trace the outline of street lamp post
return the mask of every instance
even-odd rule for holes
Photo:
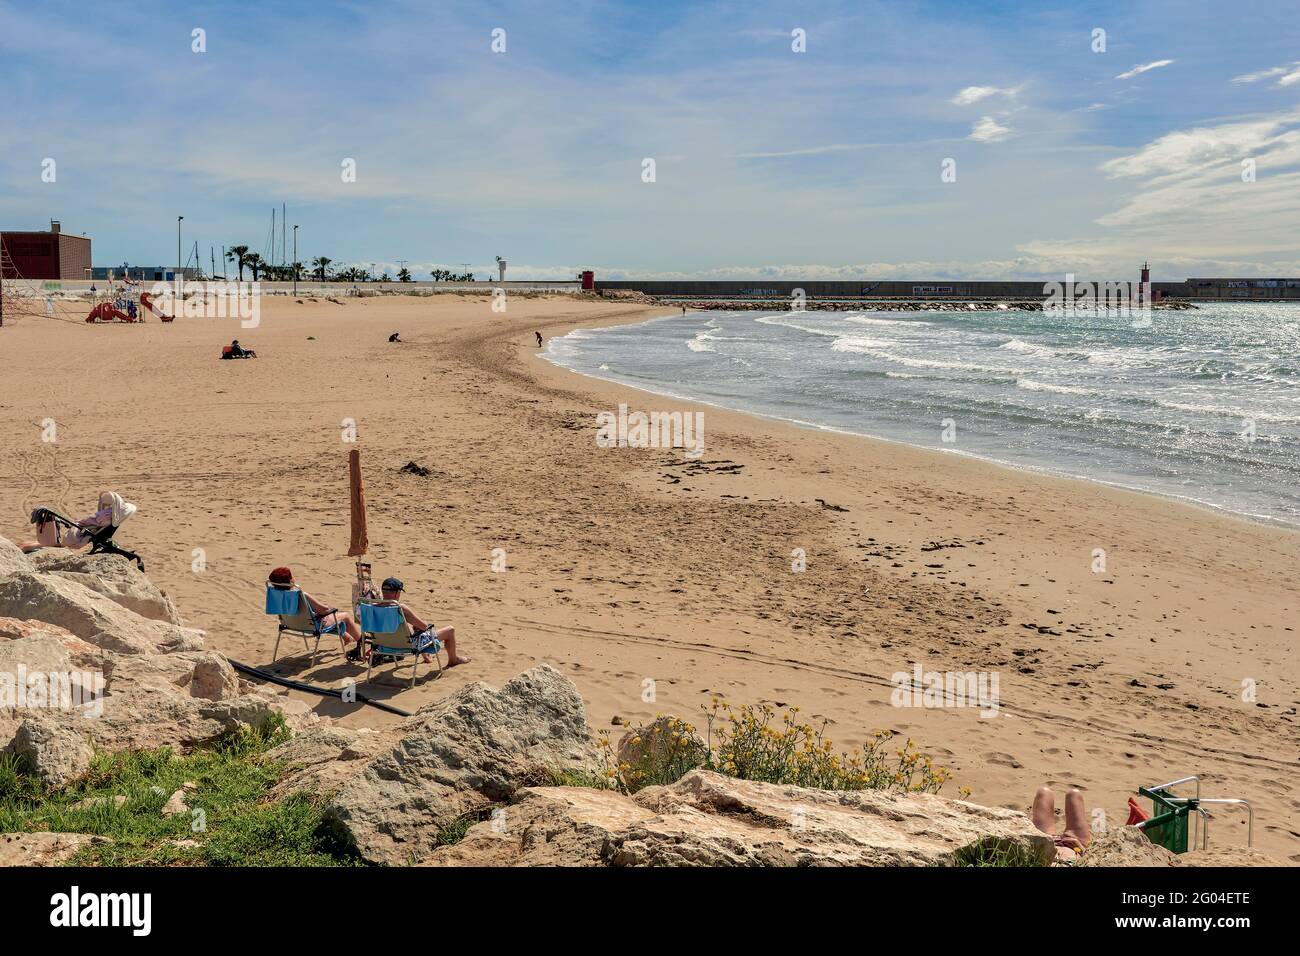
[[[291,266],[293,270],[293,293],[296,297],[296,285],[298,276],[297,243],[297,234],[299,226],[296,223],[293,228],[293,254]]]

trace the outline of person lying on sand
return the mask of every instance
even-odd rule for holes
[[[1053,836],[1057,846],[1073,853],[1081,852],[1090,841],[1092,836],[1082,792],[1072,788],[1065,796],[1065,828],[1060,836],[1055,835],[1055,794],[1049,786],[1042,786],[1036,793],[1033,802],[1031,816],[1036,827],[1043,832]]]
[[[341,622],[345,628],[346,636],[341,636],[342,648],[347,649],[349,643],[359,645],[362,637],[359,626],[350,611],[334,610],[329,606],[318,601],[303,589],[299,588],[318,620],[322,630],[332,627]],[[295,583],[291,569],[284,567],[277,567],[270,572],[268,579],[272,584],[283,587],[294,586]]]
[[[76,525],[63,533],[50,511],[41,506],[31,512],[30,521],[36,528],[36,539],[20,542],[19,546],[22,551],[29,552],[45,548],[60,547],[72,550],[77,550],[91,543],[91,529],[108,527],[114,521],[114,495],[110,492],[101,493],[96,514],[79,519]],[[118,496],[118,508],[126,506]]]
[[[454,627],[450,626],[438,628],[426,623],[411,609],[401,601],[404,590],[404,582],[394,577],[389,577],[383,581],[381,588],[383,600],[398,602],[405,618],[418,637],[427,633],[437,638],[446,647],[448,655],[447,668],[471,662],[469,657],[459,655],[456,650],[456,640]],[[423,658],[426,663],[433,663],[432,656],[424,653]]]

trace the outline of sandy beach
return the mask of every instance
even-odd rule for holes
[[[215,648],[248,665],[269,666],[276,626],[261,610],[267,570],[286,564],[317,598],[346,605],[354,569],[348,556],[347,450],[362,449],[375,576],[401,576],[415,610],[439,625],[453,624],[472,663],[405,689],[406,670],[370,690],[410,711],[476,679],[498,684],[538,660],[557,666],[580,687],[594,726],[612,730],[667,712],[698,720],[712,698],[801,708],[844,747],[890,728],[933,755],[978,802],[1026,809],[1038,785],[1079,786],[1116,826],[1135,787],[1198,773],[1204,795],[1248,798],[1255,807],[1255,846],[1280,861],[1300,862],[1300,799],[1295,792],[1300,665],[1294,652],[1300,534],[1087,482],[1053,479],[972,460],[700,406],[577,375],[542,360],[533,335],[653,318],[663,309],[565,297],[512,298],[501,315],[486,296],[264,299],[259,329],[240,329],[235,319],[181,319],[169,325],[88,326],[69,302],[58,318],[26,317],[0,332],[5,377],[0,392],[0,534],[28,538],[27,513],[41,503],[80,518],[103,489],[117,490],[141,508],[119,535]],[[704,411],[705,453],[694,461],[673,450],[597,447],[596,416],[623,403],[636,410]],[[890,676],[919,664],[928,671],[990,672],[999,678],[999,712],[892,707]],[[291,678],[334,687],[361,674],[332,648],[314,669],[301,654],[276,666]],[[395,719],[378,711],[303,695],[321,714],[359,725]],[[1214,815],[1213,844],[1245,844],[1245,814],[1233,809]],[[260,354],[255,361],[219,362],[220,346],[236,337]],[[47,419],[57,423],[57,441],[41,441]],[[1095,549],[1105,549],[1106,571],[1094,571]],[[807,569],[791,570],[800,549]]]

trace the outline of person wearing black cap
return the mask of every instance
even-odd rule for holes
[[[404,583],[396,577],[388,577],[381,584],[382,596],[385,601],[397,601],[405,618],[418,637],[425,635],[436,637],[446,648],[448,656],[447,668],[470,662],[471,658],[457,654],[455,628],[451,626],[439,628],[425,622],[408,606],[401,601],[404,591]],[[426,663],[432,663],[432,658],[426,654],[425,659]]]

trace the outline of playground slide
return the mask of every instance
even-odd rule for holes
[[[140,320],[131,317],[127,314],[117,309],[109,301],[97,305],[91,310],[86,319],[86,323],[103,322],[121,322],[132,323]]]
[[[171,322],[175,318],[166,314],[154,305],[152,296],[146,292],[140,292],[140,303],[142,307],[157,316],[163,322]]]

